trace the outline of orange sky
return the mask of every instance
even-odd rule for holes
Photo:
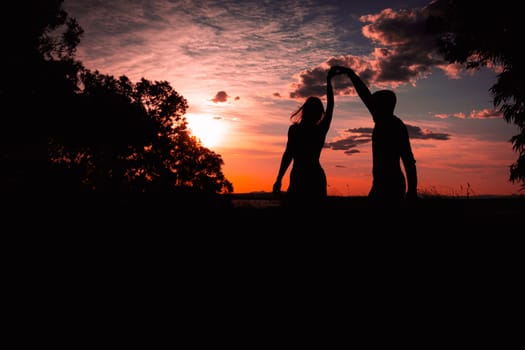
[[[509,194],[518,193],[519,186],[508,181],[508,165],[513,162],[515,156],[510,143],[503,141],[482,141],[474,138],[462,137],[440,142],[412,139],[412,147],[417,161],[419,184],[418,188],[421,193],[454,195]],[[228,179],[233,182],[235,192],[242,193],[256,191],[270,191],[276,176],[280,160],[286,141],[286,117],[282,117],[285,121],[281,127],[282,135],[269,137],[249,134],[245,137],[236,134],[236,125],[231,126],[224,132],[222,142],[211,149],[222,155],[225,161],[224,172]],[[321,162],[327,174],[329,195],[366,195],[371,185],[371,166],[372,162],[371,145],[368,143],[360,147],[360,152],[349,156],[340,151],[327,148],[322,151]],[[344,118],[343,112],[337,112],[337,102],[334,118],[338,118],[331,133],[333,139],[337,139],[336,131],[352,128],[354,124],[364,125],[366,121],[361,123],[351,118]],[[286,175],[283,184],[284,189],[289,182]],[[371,127],[373,122],[368,121]]]
[[[220,154],[224,161],[223,173],[233,184],[235,192],[271,191],[285,144],[290,115],[310,94],[323,97],[326,68],[334,64],[351,66],[366,80],[372,91],[384,87],[394,89],[398,96],[397,114],[409,126],[413,150],[417,162],[420,193],[436,193],[450,195],[519,194],[519,185],[508,182],[509,167],[518,157],[507,140],[519,132],[515,126],[507,123],[493,109],[489,89],[495,81],[497,72],[487,69],[471,73],[443,61],[429,44],[430,38],[416,31],[418,22],[424,19],[430,1],[416,0],[394,1],[313,1],[309,4],[277,1],[171,1],[65,0],[64,7],[71,17],[75,17],[85,32],[76,55],[87,68],[116,76],[125,75],[135,82],[142,78],[168,81],[177,92],[187,99],[189,106],[186,116],[193,131],[207,147]],[[336,100],[333,122],[320,160],[327,174],[329,195],[366,195],[371,184],[371,144],[356,142],[357,131],[374,127],[371,118],[348,82],[338,76],[335,82]],[[282,188],[289,183],[287,173]]]

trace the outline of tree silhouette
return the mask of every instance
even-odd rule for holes
[[[501,70],[494,85],[488,90],[492,93],[494,106],[502,113],[505,120],[509,123],[515,123],[521,132],[508,140],[513,144],[513,148],[518,154],[518,158],[510,167],[509,181],[521,183],[521,187],[525,189],[525,53],[521,47],[523,35],[523,18],[522,11],[517,2],[501,0],[496,4],[491,3],[471,2],[452,0],[437,0],[430,5],[431,15],[428,20],[428,29],[439,35],[439,48],[445,59],[452,63],[460,63],[469,68],[478,69],[485,66],[497,67]]]
[[[0,57],[5,73],[0,76],[0,101],[4,109],[2,114],[0,191],[33,193],[67,191],[112,192],[165,192],[218,194],[233,192],[233,187],[222,172],[223,161],[221,156],[206,148],[189,133],[184,115],[188,106],[186,101],[165,81],[152,82],[143,78],[134,84],[125,75],[119,78],[86,69],[74,56],[83,32],[75,19],[71,19],[62,8],[63,0],[35,0],[16,4],[8,11],[2,11],[2,38],[7,52]],[[8,19],[13,13],[25,19],[22,30],[14,32],[7,27]]]
[[[169,82],[151,82],[143,78],[136,85],[124,76],[118,78],[83,69],[81,77],[84,88],[76,97],[75,108],[69,119],[82,119],[82,127],[77,130],[67,126],[68,132],[61,135],[53,152],[52,159],[55,163],[82,174],[80,181],[91,190],[108,192],[147,192],[188,190],[209,193],[229,193],[233,191],[233,186],[220,171],[223,164],[221,157],[205,147],[193,136],[188,133],[186,120],[184,116],[187,106],[186,100],[170,87]]]

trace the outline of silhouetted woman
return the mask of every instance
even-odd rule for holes
[[[374,125],[372,136],[373,174],[373,181],[369,196],[376,204],[397,204],[404,198],[417,199],[417,180],[416,161],[412,151],[407,128],[403,121],[394,114],[397,99],[395,93],[390,90],[380,90],[372,93],[356,73],[350,68],[337,66],[337,71],[349,76],[357,93],[373,117]],[[401,168],[402,161],[406,176],[406,180]]]
[[[334,99],[331,79],[336,73],[336,69],[330,69],[327,75],[327,101],[326,112],[320,97],[310,97],[290,116],[292,123],[289,127],[287,143],[281,161],[276,180],[273,186],[273,193],[281,193],[282,179],[291,163],[293,163],[290,173],[289,185],[286,194],[286,199],[289,204],[294,206],[299,205],[304,206],[319,205],[323,203],[327,196],[327,181],[325,172],[320,163],[320,157],[327,133],[331,124],[334,105]]]

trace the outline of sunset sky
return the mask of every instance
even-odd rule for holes
[[[154,81],[167,81],[190,104],[186,115],[191,131],[224,160],[223,173],[233,184],[235,193],[271,191],[285,145],[291,113],[310,95],[325,97],[326,68],[334,64],[350,66],[364,78],[372,91],[382,88],[392,88],[398,95],[396,114],[407,124],[418,169],[419,191],[449,195],[518,194],[520,185],[509,182],[509,167],[517,158],[509,139],[519,131],[515,125],[506,123],[494,110],[489,89],[496,82],[497,70],[466,71],[446,63],[436,54],[433,39],[423,33],[421,24],[428,10],[429,0],[355,1],[312,0],[308,1],[234,0],[217,1],[160,0],[65,0],[63,6],[70,16],[76,18],[85,31],[76,56],[87,68],[115,76],[125,75],[135,82],[142,78]],[[374,122],[345,76],[334,78],[335,96],[334,119],[320,160],[327,174],[329,195],[365,196],[370,188],[372,159],[370,137]],[[289,169],[283,181],[283,189],[287,188]]]

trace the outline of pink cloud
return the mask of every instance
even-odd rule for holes
[[[229,96],[228,95],[225,91],[220,91],[216,93],[216,94],[212,99],[213,102],[216,103],[225,102],[227,101]]]
[[[502,118],[502,113],[498,111],[489,109],[484,109],[482,110],[474,110],[469,114],[469,118],[476,119]]]

